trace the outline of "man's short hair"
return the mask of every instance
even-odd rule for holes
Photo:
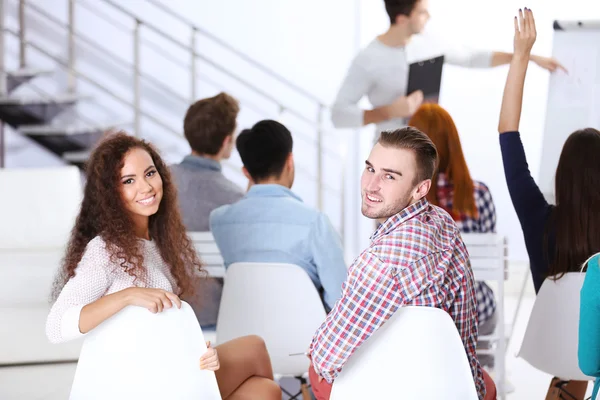
[[[200,100],[191,105],[187,111],[184,120],[184,134],[192,150],[200,154],[216,155],[220,150],[226,137],[234,133],[236,126],[236,121],[239,110],[239,104],[237,100],[231,96],[225,93],[221,93],[213,97]]]
[[[416,183],[423,181],[427,179],[432,179],[438,164],[438,155],[437,150],[434,144],[428,136],[419,130],[413,127],[406,127],[397,130],[383,131],[379,138],[378,143],[385,147],[391,147],[410,150],[414,151],[416,160],[417,168]]]
[[[402,15],[409,16],[412,12],[416,4],[421,0],[384,0],[386,11],[390,20],[391,25],[395,25],[397,16]]]
[[[244,129],[239,135],[236,141],[236,146],[244,166],[254,181],[259,181],[271,177],[279,177],[283,171],[287,159],[293,148],[293,140],[290,131],[282,124],[273,120],[265,120],[257,122],[251,129]]]

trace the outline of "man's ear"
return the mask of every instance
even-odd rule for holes
[[[251,182],[253,182],[253,180],[251,176],[245,166],[242,166],[242,171],[245,177]]]
[[[231,135],[226,136],[221,147],[221,150],[228,148],[233,145],[233,134]]]
[[[426,179],[418,184],[413,195],[414,199],[418,201],[425,197],[428,193],[431,188],[432,183],[431,179]]]
[[[286,163],[288,167],[288,168],[292,169],[294,168],[294,164],[293,153],[290,153],[288,156]]]

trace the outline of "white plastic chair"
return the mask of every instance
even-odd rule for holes
[[[131,306],[127,307],[91,331],[85,338],[70,395],[71,400],[139,399],[160,400],[168,399],[195,400],[221,400],[214,372],[199,370],[199,357],[207,350],[201,330],[194,313],[189,304],[182,302],[182,309],[172,308],[154,315],[145,308]]]
[[[290,264],[262,263],[234,263],[227,270],[224,287],[217,324],[217,339],[219,343],[247,335],[257,335],[263,338],[268,349],[276,379],[286,376],[293,377],[306,376],[309,366],[309,360],[305,354],[315,332],[325,319],[326,314],[318,292],[308,275],[301,267]]]
[[[521,347],[517,355],[539,370],[564,380],[592,380],[595,378],[584,375],[578,367],[578,336],[580,301],[580,293],[585,277],[585,273],[571,272],[557,280],[545,279],[537,296],[528,323]]]
[[[495,381],[500,399],[505,399],[506,393],[505,387],[506,369],[505,355],[508,344],[507,338],[509,339],[512,333],[512,325],[505,324],[504,300],[505,296],[504,281],[508,278],[507,247],[507,239],[500,235],[492,233],[460,233],[469,254],[470,262],[476,280],[485,281],[494,281],[498,284],[494,292],[496,303],[496,310],[497,322],[495,330],[491,335],[479,335],[478,340],[493,344],[492,349],[477,349],[478,356],[485,354],[492,355],[494,359]],[[513,318],[513,324],[517,314]]]
[[[334,382],[330,400],[394,399],[411,400],[477,400],[478,396],[466,352],[453,320],[445,311],[436,308],[411,306],[401,308],[365,342],[351,356],[340,374]]]

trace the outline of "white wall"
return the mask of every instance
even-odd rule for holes
[[[499,232],[508,236],[510,248],[510,259],[517,261],[528,261],[520,227],[506,188],[498,140],[497,126],[502,94],[508,67],[501,67],[490,70],[469,70],[447,65],[444,72],[440,102],[452,115],[458,127],[466,158],[473,177],[486,183],[491,189],[497,209]],[[455,41],[471,48],[487,49],[512,52],[514,26],[513,18],[518,8],[526,6],[535,12],[538,37],[533,52],[548,57],[552,50],[552,22],[556,19],[600,19],[600,3],[581,0],[567,2],[555,0],[533,0],[525,3],[513,0],[497,1],[463,0],[458,1],[430,0],[430,10],[432,17],[427,27],[428,31],[449,41]],[[524,99],[522,120],[520,128],[530,168],[536,180],[539,172],[541,142],[543,133],[548,83],[548,73],[533,65],[528,72]],[[363,46],[386,29],[389,24],[384,8],[375,6],[371,0],[361,0],[361,42]]]

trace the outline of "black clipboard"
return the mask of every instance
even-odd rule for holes
[[[423,91],[424,99],[428,102],[438,102],[441,86],[442,75],[444,62],[444,56],[442,55],[437,57],[412,63],[409,67],[409,74],[407,88],[407,95],[419,90]]]

